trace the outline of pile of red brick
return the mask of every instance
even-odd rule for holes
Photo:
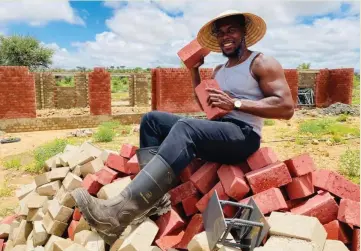
[[[273,211],[288,212],[317,218],[327,231],[327,239],[339,240],[346,244],[348,248],[354,251],[359,250],[360,217],[360,188],[335,172],[324,170],[317,170],[309,154],[303,154],[284,161],[279,160],[271,148],[263,147],[247,159],[247,161],[236,166],[225,165],[194,159],[181,173],[178,185],[170,191],[172,207],[171,211],[161,216],[152,216],[147,226],[148,246],[159,246],[162,250],[175,249],[189,249],[189,244],[196,235],[204,231],[202,216],[211,195],[216,190],[220,199],[246,203],[253,197],[263,214],[269,216]],[[84,246],[91,246],[90,236],[94,235],[69,195],[70,191],[81,186],[86,188],[90,194],[102,199],[108,199],[118,195],[131,181],[140,170],[135,153],[137,147],[125,143],[119,152],[98,149],[86,142],[80,147],[70,146],[61,154],[47,161],[48,172],[36,177],[34,186],[23,188],[17,192],[20,202],[20,208],[17,212],[17,217],[11,216],[0,222],[0,251],[6,240],[11,240],[7,245],[16,247],[28,244],[30,238],[33,246],[45,246],[45,250],[53,250],[54,245],[58,247],[63,246],[76,248],[80,242]],[[235,212],[233,207],[227,206],[223,209],[225,217],[232,217]],[[129,240],[129,245],[138,245],[136,241]],[[153,229],[154,236],[149,235],[149,228]],[[100,243],[98,238],[95,244],[104,246],[104,242]],[[21,237],[16,237],[13,233],[22,233]],[[123,237],[120,247],[127,237]],[[146,231],[140,227],[137,231]],[[124,250],[118,246],[116,250]]]

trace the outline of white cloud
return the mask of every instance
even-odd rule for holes
[[[73,24],[77,24],[84,25],[84,22],[77,14],[72,8],[67,0],[50,1],[36,0],[19,0],[15,1],[0,1],[0,22],[3,23],[14,21],[19,22],[19,21],[26,22],[34,26],[39,25],[43,25],[50,21],[64,21]]]
[[[159,65],[166,67],[179,67],[180,62],[176,52],[195,37],[200,27],[210,19],[226,9],[236,9],[246,12],[252,12],[264,18],[267,23],[268,30],[263,40],[250,49],[261,51],[268,55],[274,56],[285,68],[295,68],[299,63],[310,62],[313,68],[326,68],[353,67],[359,69],[360,30],[360,22],[359,17],[350,16],[359,13],[358,3],[350,2],[351,6],[348,17],[344,15],[337,19],[331,19],[323,16],[329,14],[340,15],[342,1],[317,1],[313,2],[305,1],[254,1],[250,2],[230,0],[217,1],[213,0],[201,1],[192,0],[176,1],[158,0],[155,5],[148,1],[144,2],[132,1],[126,6],[111,2],[103,3],[107,6],[114,8],[114,15],[106,21],[109,31],[97,34],[94,40],[85,42],[77,42],[73,44],[76,48],[77,52],[57,52],[55,61],[57,65],[63,65],[69,68],[79,65],[90,67],[99,66],[124,65],[128,67],[155,67]],[[213,67],[217,64],[225,62],[225,58],[219,54],[213,53],[206,57],[205,67]],[[312,24],[307,25],[298,23],[301,16],[319,16]],[[176,18],[169,17],[163,10],[174,13],[183,13],[183,15]]]

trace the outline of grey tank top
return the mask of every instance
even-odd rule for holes
[[[229,68],[225,67],[225,64],[218,70],[215,77],[222,91],[228,92],[233,98],[241,99],[258,100],[265,98],[260,88],[258,83],[251,74],[250,70],[250,66],[253,60],[260,52],[256,52],[254,51],[245,61],[238,65]],[[234,110],[229,113],[222,118],[230,118],[242,121],[252,126],[254,131],[262,138],[263,118],[250,114],[235,110]]]

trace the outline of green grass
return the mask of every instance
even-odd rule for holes
[[[352,104],[357,105],[361,104],[360,103],[360,76],[358,75],[354,75],[353,84],[353,89],[352,100]]]
[[[75,84],[74,77],[70,76],[65,76],[67,77],[61,78],[62,79],[56,81],[56,86],[63,87],[75,87]]]
[[[0,183],[0,197],[8,197],[12,195],[13,189],[10,184],[9,184],[7,180],[6,180],[2,183]]]
[[[127,92],[118,92],[116,93],[111,93],[112,102],[113,101],[119,101],[128,100],[129,98],[129,93]]]
[[[45,164],[45,161],[57,154],[63,152],[67,144],[70,144],[69,140],[65,139],[56,139],[52,141],[40,146],[35,149],[33,153],[34,155],[34,163],[29,164],[24,167],[24,170],[35,173],[39,173],[44,170],[43,169]]]
[[[0,217],[4,217],[10,215],[11,213],[12,215],[16,207],[10,207],[8,208],[4,208],[0,209]]]
[[[116,135],[116,130],[120,125],[121,124],[117,121],[108,121],[110,122],[105,122],[101,124],[98,128],[98,129],[93,135],[94,140],[97,142],[111,142]]]
[[[21,168],[21,160],[18,158],[14,158],[7,161],[4,161],[3,165],[5,168],[6,169],[20,170]]]
[[[300,133],[316,137],[329,136],[336,138],[339,137],[343,138],[345,137],[360,136],[359,128],[351,126],[347,124],[340,122],[333,118],[328,118],[326,119],[318,119],[308,120],[300,123],[299,128]]]
[[[275,121],[270,119],[265,119],[264,122],[265,127],[266,126],[270,126],[275,125]]]
[[[348,117],[350,116],[346,114],[343,114],[339,115],[336,119],[336,121],[341,122],[346,122]]]
[[[340,158],[339,170],[341,174],[345,175],[348,179],[355,183],[360,184],[360,150],[353,150],[347,149],[344,154],[341,155]]]

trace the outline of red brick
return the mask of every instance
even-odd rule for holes
[[[318,188],[323,190],[328,191],[336,196],[344,199],[348,199],[360,202],[360,186],[353,183],[349,181],[341,175],[333,171],[330,171],[322,169],[313,172],[313,182],[314,186]]]
[[[68,228],[68,235],[70,239],[74,241],[74,237],[75,233],[74,232],[76,228],[79,223],[79,221],[72,220]]]
[[[194,172],[195,172],[205,163],[204,161],[197,158],[196,158],[192,160],[192,161],[186,168],[181,171],[180,176],[181,181],[184,183],[190,180],[190,178]]]
[[[261,147],[261,148],[257,150],[257,151],[247,158],[247,162],[251,170],[255,170],[260,169],[278,161],[278,157],[277,156],[272,149],[273,148],[267,147]]]
[[[244,174],[248,173],[248,172],[252,171],[248,163],[247,162],[247,161],[240,163],[239,166]]]
[[[16,214],[12,215],[11,215],[4,218],[4,219],[0,221],[0,224],[11,224],[14,220],[18,218],[18,215]]]
[[[352,244],[351,251],[360,251],[360,229],[358,228],[354,228],[353,231]]]
[[[245,175],[251,188],[254,193],[258,193],[269,189],[273,187],[280,187],[290,183],[292,179],[286,166],[283,162],[278,162],[267,166],[261,169],[255,170],[250,172]]]
[[[111,168],[118,171],[129,174],[129,170],[126,169],[126,165],[128,161],[129,160],[125,158],[119,155],[118,155],[111,153],[110,153],[106,161],[106,165]]]
[[[202,46],[198,43],[197,39],[194,39],[179,51],[178,52],[177,54],[182,61],[188,69],[192,68],[195,65],[204,57],[208,55],[211,51],[206,48],[202,48]]]
[[[221,182],[218,182],[214,187],[197,202],[196,207],[197,207],[199,211],[203,213],[207,207],[209,201],[213,195],[213,194],[216,189],[218,196],[218,198],[221,200],[228,200],[229,198],[227,194],[226,194],[222,185]]]
[[[320,194],[319,194],[313,197],[307,201],[303,204],[290,210],[292,214],[293,213],[302,215],[315,217],[318,218],[321,224],[326,224],[336,219],[337,219],[337,215],[339,207],[333,197],[327,192],[324,193]]]
[[[239,166],[226,165],[222,165],[218,170],[217,173],[220,180],[224,188],[226,194],[230,197],[234,199],[239,200],[243,198],[250,190],[250,189],[244,177],[244,173],[242,171]]]
[[[130,144],[123,144],[120,151],[120,156],[121,156],[128,159],[132,158],[135,154],[137,149],[139,148]]]
[[[79,221],[82,215],[79,209],[77,208],[75,208],[73,215],[73,220],[78,221]]]
[[[102,186],[98,181],[98,177],[93,174],[88,174],[84,179],[82,182],[82,187],[86,188],[89,193],[93,195],[96,195],[101,188]]]
[[[196,204],[200,199],[199,195],[197,194],[193,195],[192,195],[182,200],[182,204],[184,211],[186,215],[186,216],[190,216],[198,212],[198,210],[196,206]]]
[[[173,207],[169,212],[165,214],[160,216],[155,222],[159,228],[159,230],[157,234],[156,239],[163,237],[163,236],[171,234],[173,231],[182,227],[186,224]]]
[[[190,180],[199,191],[204,194],[208,193],[211,189],[211,188],[215,186],[218,180],[217,171],[221,164],[212,162],[207,162],[201,167],[191,176]]]
[[[311,157],[308,153],[305,153],[284,161],[287,166],[292,177],[296,177],[305,175],[306,174],[310,173],[316,170],[315,165],[312,158]]]
[[[107,167],[103,167],[103,168],[96,172],[95,175],[97,176],[98,180],[99,183],[103,185],[109,184],[113,182],[117,177],[118,173],[115,171]]]
[[[203,231],[204,229],[202,215],[200,214],[195,214],[191,219],[189,223],[186,228],[185,232],[182,239],[178,245],[177,244],[176,248],[184,249],[187,249],[187,246],[188,244],[192,239],[195,235]]]
[[[334,240],[339,240],[346,244],[350,243],[352,238],[352,230],[350,227],[343,223],[338,221],[339,220],[334,220],[324,225],[324,227],[327,233],[327,239]]]
[[[313,194],[315,191],[314,192],[314,187],[312,183],[312,173],[308,173],[308,174],[298,177],[292,178],[292,182],[286,185],[286,188],[288,196],[291,200],[296,199],[303,198]]]
[[[130,158],[130,159],[126,164],[126,168],[124,168],[130,172],[128,173],[135,174],[136,174],[140,172],[140,167],[138,162],[137,155],[134,155],[134,156]]]
[[[171,200],[172,205],[175,205],[179,203],[183,200],[190,196],[197,194],[197,190],[195,186],[194,186],[192,182],[188,181],[188,182],[182,184],[176,187],[169,191],[169,193],[171,196],[170,200]]]
[[[241,200],[241,201],[238,202],[242,204],[247,204],[249,201],[251,197],[252,197],[263,214],[267,214],[273,211],[283,211],[288,209],[286,202],[279,188],[272,188]]]
[[[209,96],[209,92],[205,89],[208,88],[220,89],[219,85],[215,79],[205,79],[207,80],[202,80],[200,84],[195,88],[195,92],[202,106],[204,112],[205,112],[208,119],[211,120],[224,116],[224,115],[229,113],[230,112],[217,107],[212,107],[208,105],[207,100]]]
[[[286,203],[288,207],[288,209],[291,209],[305,203],[307,199],[305,198],[302,198],[298,199],[290,200],[286,201]]]
[[[358,202],[347,199],[341,199],[338,213],[337,218],[340,221],[355,226],[360,227],[360,203]]]
[[[179,233],[175,233],[171,235],[167,235],[162,237],[161,238],[156,240],[155,242],[159,248],[163,251],[166,251],[174,247],[179,244],[183,237],[185,233],[184,231],[180,231]]]

